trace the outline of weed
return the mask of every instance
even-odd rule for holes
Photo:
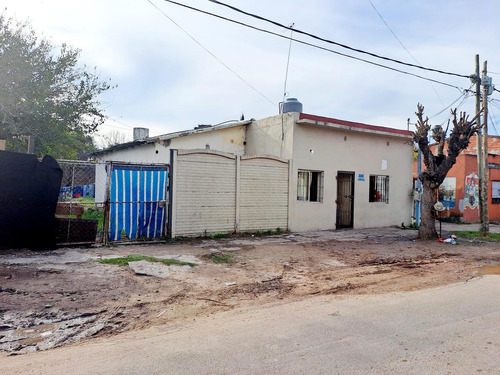
[[[232,254],[217,253],[209,256],[210,260],[215,263],[233,263],[235,262],[234,258]]]
[[[480,232],[476,231],[457,231],[453,233],[458,237],[459,237],[467,239],[474,239],[492,242],[500,242],[500,233],[489,233],[486,237],[481,234]]]
[[[225,233],[219,233],[215,234],[209,237],[212,239],[219,239],[226,238],[230,237],[230,235]]]
[[[171,265],[187,265],[191,267],[197,266],[195,263],[185,262],[174,259],[162,259],[150,256],[138,255],[129,255],[125,257],[104,259],[99,260],[99,263],[106,264],[116,264],[120,266],[124,266],[129,264],[129,262],[139,261],[142,260],[146,260],[152,262],[160,262],[168,266]]]
[[[282,229],[278,227],[278,228],[274,231],[270,229],[265,231],[259,231],[261,230],[256,231],[253,235],[257,237],[264,236],[276,235],[280,235],[284,233],[283,232]]]
[[[85,210],[82,216],[83,219],[88,219],[97,220],[98,222],[98,231],[103,229],[103,218],[104,214],[103,209],[94,208],[90,208]]]

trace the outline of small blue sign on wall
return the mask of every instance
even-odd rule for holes
[[[365,177],[364,174],[358,174],[358,181],[365,181]]]

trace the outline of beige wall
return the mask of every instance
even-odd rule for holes
[[[401,224],[401,222],[410,223],[411,215],[411,200],[409,196],[412,186],[413,146],[407,139],[373,134],[335,129],[305,124],[297,124],[294,130],[294,149],[290,196],[290,230],[297,231],[320,229],[335,229],[336,219],[336,206],[335,202],[337,191],[336,175],[338,171],[355,172],[354,228],[378,227]],[[299,169],[324,171],[324,198],[322,203],[297,201],[297,174]],[[389,204],[369,202],[369,175],[390,175],[389,190]],[[358,181],[359,174],[364,174],[364,181]]]
[[[284,113],[286,114],[270,117],[255,121],[247,126],[246,145],[246,154],[249,155],[265,154],[275,156],[284,159],[291,159],[293,151],[293,131],[295,121],[298,120],[298,113]]]

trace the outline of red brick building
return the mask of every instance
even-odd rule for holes
[[[457,158],[457,162],[448,173],[446,178],[439,190],[439,199],[447,209],[441,215],[447,217],[459,217],[461,221],[471,223],[479,222],[478,190],[477,143],[477,138],[473,137],[467,149],[462,152]],[[489,175],[488,198],[488,206],[490,221],[495,222],[500,222],[500,136],[488,136],[488,169]]]

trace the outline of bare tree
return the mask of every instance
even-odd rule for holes
[[[437,238],[437,232],[435,226],[436,214],[434,208],[437,198],[437,192],[439,187],[454,164],[459,153],[469,145],[470,138],[479,131],[476,124],[477,115],[470,121],[465,112],[461,112],[457,120],[457,109],[451,110],[453,127],[447,137],[450,121],[444,131],[440,126],[435,126],[432,130],[431,138],[436,142],[435,147],[430,148],[429,141],[429,132],[432,128],[429,124],[429,119],[423,115],[424,107],[418,103],[416,115],[418,119],[415,132],[413,134],[413,139],[418,145],[422,153],[425,166],[425,170],[419,175],[423,188],[421,202],[421,222],[419,228],[419,238],[424,239],[433,239]],[[447,145],[446,154],[444,150]],[[435,148],[435,154],[432,152]]]
[[[115,145],[125,143],[129,141],[130,141],[129,136],[123,132],[116,130],[111,130],[101,135],[101,139],[100,139],[104,149]]]

